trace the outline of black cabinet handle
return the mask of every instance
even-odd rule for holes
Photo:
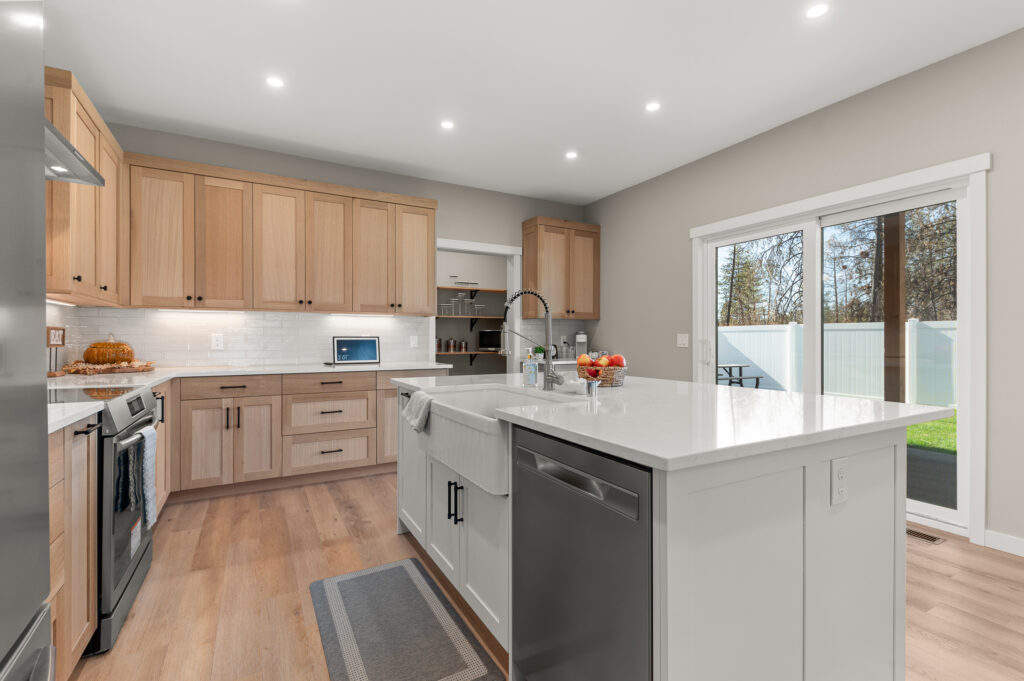
[[[196,299],[197,301],[201,301],[203,300],[203,296],[197,296]]]
[[[300,299],[300,300],[297,301],[299,305],[302,305],[304,301]]]
[[[246,385],[228,385],[224,386],[220,386],[221,391],[222,390],[231,389],[244,389],[248,386]]]
[[[154,393],[154,395],[160,403],[160,411],[161,417],[159,421],[161,423],[165,423],[165,412],[166,406],[165,395],[161,393]]]
[[[306,300],[306,305],[312,305],[312,300]]]
[[[99,422],[90,424],[85,428],[81,430],[75,430],[73,435],[86,435],[91,433],[99,429],[101,424]]]
[[[343,449],[339,448],[340,449],[328,450],[321,450],[319,454],[323,455],[335,453],[340,453],[344,451]]]
[[[454,500],[455,512],[453,521],[456,525],[464,521],[464,518],[459,515],[459,492],[464,490],[464,486],[454,483]]]
[[[343,413],[344,410],[340,409],[336,410],[332,410],[322,411],[319,413],[322,415],[334,414],[339,413]]]
[[[225,429],[230,429],[230,407],[225,407]]]
[[[98,288],[103,291],[107,291],[108,290],[108,286],[106,285],[102,285]]]
[[[571,311],[567,309],[566,312],[566,314],[570,314],[571,312]]]
[[[193,298],[193,296],[191,295],[187,295],[186,298],[186,300],[191,301]]]
[[[236,408],[236,429],[240,429],[241,427],[241,423],[240,406],[239,406],[237,407]]]
[[[448,481],[447,484],[448,497],[447,502],[447,519],[451,520],[455,517],[455,513],[452,507],[452,493],[453,489],[456,485],[456,483],[452,481]]]
[[[76,275],[78,276],[73,276],[72,278],[74,281],[81,282],[83,279],[81,275]]]
[[[336,381],[322,381],[321,380],[320,385],[329,385],[342,384],[345,382],[342,380],[338,380]]]
[[[410,398],[411,396],[411,394],[407,392],[404,392],[400,393],[400,396],[406,398]]]
[[[398,308],[402,308],[402,304],[400,302],[397,306]]]
[[[572,312],[573,316],[575,314],[575,310],[573,308]]]

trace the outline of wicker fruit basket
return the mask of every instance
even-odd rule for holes
[[[601,367],[593,366],[589,367],[577,365],[577,375],[586,380],[594,380],[587,374],[587,369],[595,369],[601,372],[599,384],[600,387],[619,387],[623,385],[626,375],[626,367],[613,366]]]

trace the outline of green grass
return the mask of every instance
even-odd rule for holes
[[[946,453],[956,455],[956,431],[957,415],[951,417],[907,427],[907,446]]]

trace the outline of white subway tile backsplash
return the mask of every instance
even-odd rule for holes
[[[184,311],[66,307],[47,304],[47,325],[67,327],[67,346],[58,357],[61,364],[81,358],[84,350],[91,343],[106,339],[112,332],[117,339],[131,344],[138,359],[155,361],[164,366],[223,366],[255,367],[274,364],[305,364],[331,360],[331,336],[344,335],[380,336],[382,360],[387,361],[433,361],[433,341],[429,338],[431,323],[429,318],[344,315],[286,312],[252,312]],[[210,333],[224,333],[225,349],[210,350]],[[419,348],[409,348],[409,336],[418,336]]]

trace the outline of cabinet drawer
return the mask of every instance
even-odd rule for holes
[[[315,433],[336,430],[374,427],[376,423],[376,402],[375,391],[363,391],[359,392],[341,392],[284,396],[283,434],[288,435],[304,433]]]
[[[390,382],[391,378],[444,376],[448,375],[448,369],[435,369],[433,370],[406,370],[378,372],[376,385],[377,389],[384,390],[395,389],[398,387]]]
[[[185,378],[180,379],[179,390],[179,399],[184,400],[253,396],[276,395],[281,394],[281,375],[246,375],[244,376],[220,376]]]
[[[48,455],[49,477],[49,487],[64,479],[64,435],[62,429],[48,435]]]
[[[373,428],[356,430],[285,436],[283,440],[283,475],[285,476],[369,465],[375,464],[376,432]]]
[[[50,595],[55,594],[64,582],[64,566],[65,544],[65,537],[62,533],[50,545],[49,555],[50,559]]]
[[[65,488],[65,481],[62,480],[49,489],[49,537],[51,542],[64,533]]]
[[[304,374],[287,374],[283,376],[283,394],[298,394],[374,390],[376,383],[375,372],[325,372],[327,373]]]

